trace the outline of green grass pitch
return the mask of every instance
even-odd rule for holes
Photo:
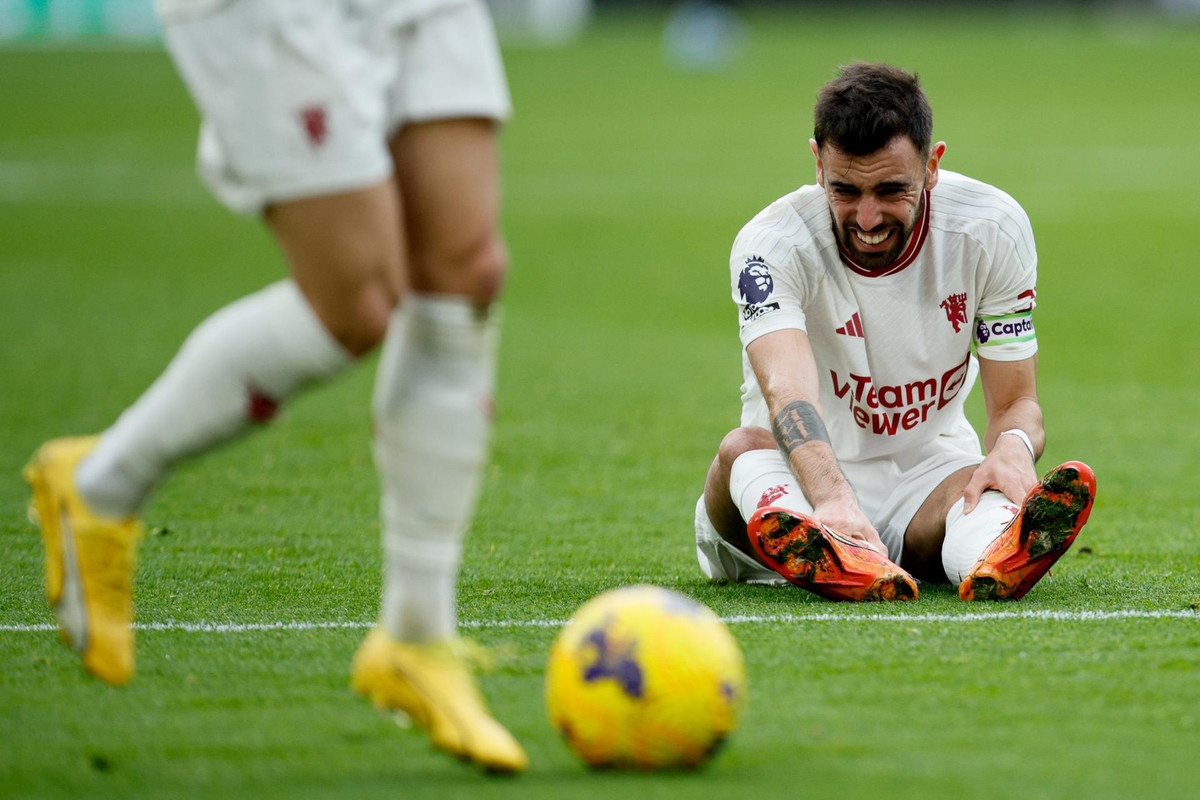
[[[347,687],[350,656],[377,611],[380,577],[368,410],[372,364],[293,403],[281,424],[183,468],[150,504],[137,578],[138,676],[120,691],[91,680],[57,640],[42,596],[40,543],[25,518],[20,466],[44,438],[100,430],[156,376],[187,332],[211,310],[282,275],[282,263],[261,227],[221,210],[192,176],[195,112],[161,50],[0,49],[0,797],[445,798],[792,797],[1187,798],[1200,787],[1200,347],[1195,330],[1200,106],[1195,80],[1200,28],[1135,16],[998,12],[984,18],[926,5],[921,11],[753,15],[743,55],[723,74],[679,74],[663,66],[660,15],[600,19],[577,45],[560,50],[510,49],[506,56],[518,114],[505,131],[505,225],[515,263],[507,293],[494,455],[461,576],[460,615],[470,634],[508,655],[483,681],[496,713],[528,747],[533,767],[519,778],[494,780],[432,752],[426,741],[358,701]],[[946,587],[927,587],[916,604],[855,606],[824,602],[799,591],[708,585],[693,564],[691,510],[718,438],[737,421],[738,347],[725,263],[733,234],[760,207],[814,175],[807,142],[813,93],[840,62],[886,59],[920,71],[935,107],[935,137],[949,142],[944,166],[998,184],[1023,202],[1038,234],[1041,393],[1050,437],[1043,468],[1074,457],[1094,466],[1101,487],[1090,525],[1053,574],[1018,604],[966,606]],[[592,594],[627,582],[654,582],[692,594],[726,618],[746,653],[751,694],[739,728],[717,760],[695,774],[592,774],[575,761],[546,721],[541,682],[555,625]]]

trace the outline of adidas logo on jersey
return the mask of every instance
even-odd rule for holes
[[[851,318],[842,326],[834,330],[838,334],[860,338],[864,338],[862,323],[858,312],[855,312]]]

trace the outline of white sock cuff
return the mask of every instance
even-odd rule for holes
[[[788,466],[777,450],[749,450],[739,456],[731,466],[729,483],[731,499],[747,521],[755,510],[764,505],[778,505],[789,510],[807,514],[812,512],[811,504],[807,500]]]
[[[476,337],[485,335],[495,324],[501,313],[500,305],[494,304],[486,307],[480,306],[473,300],[464,296],[413,292],[405,301],[420,328],[432,330],[431,343],[442,348],[461,349],[476,342]]]
[[[497,306],[482,311],[468,298],[449,295],[430,295],[415,293],[405,299],[392,314],[381,355],[373,396],[373,408],[378,426],[388,428],[398,409],[418,387],[413,386],[414,374],[440,376],[450,384],[490,398],[494,388],[496,341],[498,337],[500,310]]]

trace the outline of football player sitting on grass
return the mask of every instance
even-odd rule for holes
[[[730,260],[733,298],[738,307],[744,371],[741,425],[722,439],[695,510],[697,551],[702,570],[712,579],[758,583],[793,583],[830,599],[897,600],[916,598],[918,581],[953,582],[964,600],[1021,598],[1069,547],[1090,515],[1096,480],[1088,466],[1072,461],[1053,468],[1040,481],[1034,466],[1046,443],[1036,386],[1035,292],[1036,252],[1029,219],[1012,197],[989,185],[939,167],[947,145],[932,140],[932,110],[916,76],[890,65],[859,63],[844,68],[818,93],[811,149],[816,159],[816,184],[801,187],[766,207],[739,232]],[[976,376],[981,382],[987,418],[984,450],[963,409]]]

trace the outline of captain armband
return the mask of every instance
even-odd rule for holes
[[[1030,342],[1036,339],[1031,309],[1010,314],[993,317],[981,317],[976,319],[974,338],[975,344],[980,348],[986,348]]]

